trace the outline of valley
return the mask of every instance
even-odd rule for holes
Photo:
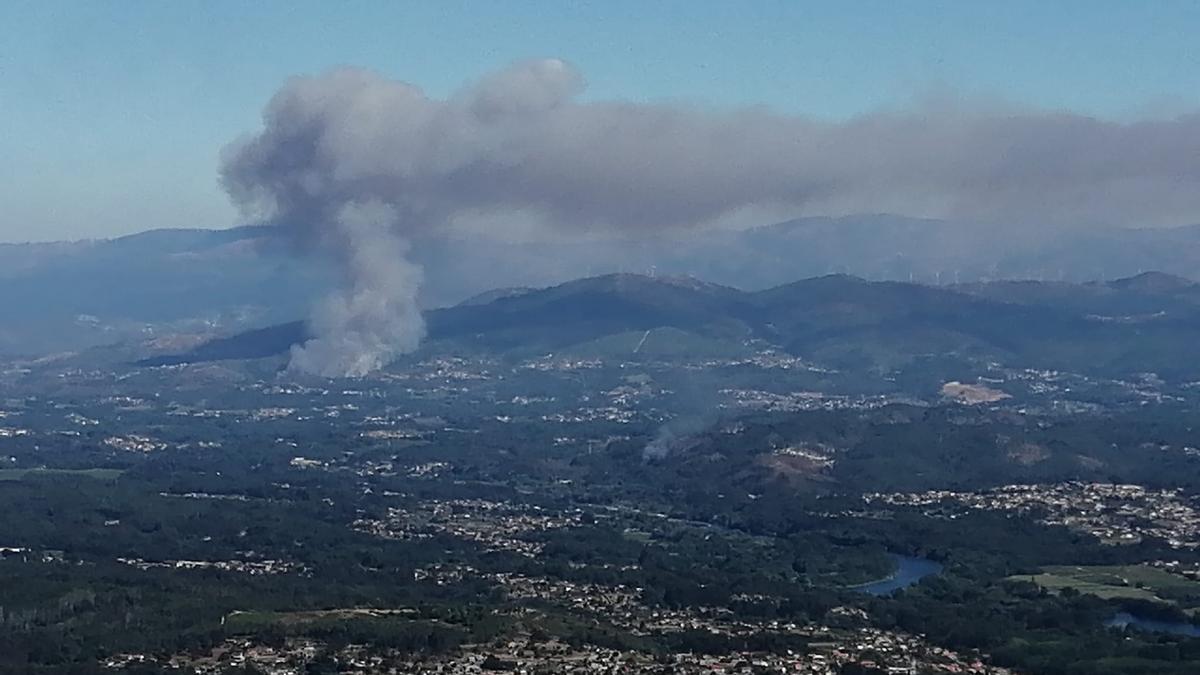
[[[958,314],[978,303],[980,317],[1042,303],[1067,316],[1059,299],[1006,308],[964,291],[826,278],[763,294],[648,277],[606,277],[462,306],[430,317],[431,338],[420,350],[367,377],[331,380],[291,373],[285,355],[295,328],[236,335],[172,358],[153,345],[100,348],[46,361],[8,360],[1,372],[2,542],[3,667],[31,672],[517,672],[607,672],[618,663],[637,672],[890,672],[1069,673],[1082,662],[1090,672],[1184,672],[1196,646],[1185,636],[1132,632],[1114,641],[1113,615],[1190,622],[1192,571],[1200,568],[1195,512],[1200,506],[1200,452],[1195,452],[1196,389],[1186,359],[1160,374],[1108,332],[1098,350],[1125,356],[1071,371],[1079,357],[1026,361],[993,322],[981,324],[971,352],[916,351],[865,325],[912,322],[927,336],[946,329],[932,308],[947,303]],[[1123,282],[1072,289],[1072,313],[1133,300]],[[859,587],[895,576],[897,555],[936,566],[875,596]],[[1144,302],[1190,312],[1190,284]],[[680,339],[708,341],[705,353],[665,348]],[[1077,340],[1055,323],[1038,340]]]

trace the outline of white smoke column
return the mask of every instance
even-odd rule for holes
[[[377,202],[348,205],[337,215],[328,236],[342,238],[335,246],[345,257],[343,268],[347,276],[345,287],[324,299],[315,310],[310,322],[311,340],[292,349],[290,368],[303,372],[326,377],[358,377],[382,368],[397,356],[415,349],[424,335],[424,325],[417,299],[422,276],[420,268],[407,260],[408,243],[394,233],[396,215],[393,209]]]

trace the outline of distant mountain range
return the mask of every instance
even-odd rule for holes
[[[1190,356],[1200,340],[1200,284],[1159,272],[1108,282],[994,282],[935,287],[899,282],[873,282],[845,275],[822,276],[754,292],[689,279],[617,274],[581,279],[542,289],[517,291],[428,312],[428,351],[468,350],[521,358],[545,354],[637,357],[637,353],[735,356],[754,344],[772,346],[814,362],[839,369],[884,373],[909,366],[920,359],[944,363],[997,363],[1117,376],[1148,372],[1179,379],[1200,377],[1200,364]],[[304,323],[294,322],[211,341],[186,352],[146,360],[146,366],[279,355],[308,337]]]
[[[424,304],[428,307],[452,306],[476,295],[480,304],[506,293],[495,288],[552,286],[578,277],[620,272],[693,277],[750,291],[775,287],[800,279],[837,273],[873,280],[911,281],[932,286],[1012,279],[1073,282],[1128,277],[1150,269],[1185,278],[1200,274],[1200,226],[1161,230],[1115,229],[1073,230],[969,226],[951,222],[873,215],[841,218],[808,218],[739,231],[708,231],[640,239],[523,243],[506,243],[485,238],[425,239],[414,242],[413,254],[425,268]],[[228,230],[157,230],[111,240],[65,243],[0,245],[0,354],[36,354],[181,333],[215,336],[274,324],[305,315],[315,299],[337,282],[336,273],[316,258],[301,255],[266,227],[244,227]],[[1004,293],[1019,301],[1022,285],[988,286],[988,293]]]
[[[0,350],[0,354],[40,354],[184,332],[206,334],[277,322],[305,314],[316,295],[328,287],[332,278],[328,270],[297,258],[263,228],[248,227],[229,230],[157,230],[111,240],[42,244],[0,244]]]

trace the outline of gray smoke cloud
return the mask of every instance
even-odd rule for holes
[[[226,190],[248,216],[268,219],[338,259],[347,271],[346,290],[328,301],[314,316],[315,341],[294,354],[293,366],[320,374],[361,373],[416,345],[422,333],[415,301],[420,272],[405,260],[406,238],[462,222],[511,224],[516,218],[567,231],[637,230],[704,226],[755,208],[800,215],[881,212],[995,223],[1033,222],[1056,226],[1095,224],[1147,226],[1193,223],[1200,212],[1200,114],[1122,124],[1073,114],[928,103],[903,111],[880,112],[837,123],[755,109],[717,111],[679,105],[582,101],[583,79],[570,65],[552,59],[517,64],[471,84],[444,99],[432,98],[416,87],[365,70],[347,69],[291,80],[269,101],[261,132],[226,149],[221,174]]]
[[[297,370],[326,377],[363,376],[386,365],[396,356],[416,348],[425,332],[417,297],[421,279],[421,269],[407,260],[408,243],[394,232],[397,219],[392,208],[378,202],[355,203],[347,204],[329,223],[341,241],[335,244],[344,262],[347,283],[343,289],[325,298],[315,309],[309,323],[314,339],[292,349],[290,366]]]
[[[643,462],[658,461],[665,459],[674,453],[685,451],[701,443],[701,439],[694,437],[709,428],[713,424],[711,420],[700,417],[687,417],[673,420],[660,427],[652,440],[643,447]]]

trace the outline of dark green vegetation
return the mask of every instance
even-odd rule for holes
[[[1195,584],[1175,571],[1199,568],[1194,496],[1200,493],[1195,345],[1200,342],[1200,286],[1162,274],[1084,285],[1007,283],[935,288],[831,276],[754,293],[695,282],[617,274],[541,290],[498,293],[430,314],[427,346],[374,377],[340,382],[287,375],[280,350],[305,335],[298,322],[208,343],[185,356],[129,365],[132,347],[2,366],[0,378],[0,671],[33,673],[92,672],[117,653],[202,656],[231,637],[276,645],[304,636],[320,642],[314,668],[329,669],[338,646],[357,644],[404,653],[443,653],[496,638],[538,636],[647,654],[809,650],[806,640],[782,630],[733,635],[622,624],[562,589],[594,589],[654,614],[718,612],[737,620],[894,630],[1029,673],[1195,673],[1200,642],[1185,637],[1117,632],[1104,625],[1117,611],[1184,621],[1200,603]],[[1077,523],[1083,510],[1045,502],[1010,510],[967,507],[951,499],[903,500],[926,491],[978,492],[1012,484],[1062,486],[1074,481],[1177,490],[1138,516],[1139,533],[1111,546]],[[929,558],[945,571],[893,596],[873,598],[852,587],[890,574],[892,553]],[[964,407],[941,397],[948,381],[996,393],[991,404]]]
[[[99,480],[116,480],[123,472],[118,469],[55,469],[33,468],[31,469],[0,469],[0,481],[14,481],[21,480],[32,475],[60,475],[64,476],[71,475],[82,476]]]
[[[1084,533],[1037,523],[1037,515],[976,511],[954,518],[932,517],[915,508],[868,508],[860,494],[1084,480],[1200,490],[1200,458],[1189,452],[1200,417],[1189,404],[1128,405],[1119,398],[1104,410],[1062,416],[1046,406],[1011,383],[1019,398],[986,408],[891,403],[851,397],[830,399],[830,409],[776,411],[739,407],[726,387],[786,394],[829,374],[802,369],[770,370],[738,362],[701,371],[645,360],[561,370],[526,362],[447,360],[408,363],[382,378],[344,383],[286,381],[263,364],[206,365],[160,370],[10,373],[2,427],[23,430],[0,439],[8,467],[0,475],[0,626],[0,671],[33,673],[94,672],[101,659],[123,652],[158,654],[202,653],[229,637],[244,636],[268,644],[303,635],[329,646],[360,644],[411,652],[437,652],[515,632],[653,653],[807,648],[784,634],[718,639],[702,632],[637,634],[541,599],[513,597],[497,575],[638,589],[637,602],[666,610],[724,606],[740,617],[836,624],[835,607],[863,608],[874,626],[926,635],[931,642],[960,650],[983,649],[995,663],[1037,673],[1194,673],[1200,640],[1135,633],[1119,638],[1103,623],[1118,610],[1172,614],[1195,605],[1189,581],[1169,585],[1159,573],[1139,581],[1166,602],[1029,582],[1069,567],[1125,569],[1156,559],[1200,563],[1200,555],[1151,538],[1130,546],[1109,546]],[[890,573],[889,550],[943,562],[945,572],[892,597],[872,598],[849,587]],[[509,515],[562,518],[552,527],[518,532],[498,548],[440,527],[435,505],[448,504],[475,526],[488,528]],[[167,568],[174,561],[288,563],[281,573]],[[653,459],[643,453],[666,428],[675,435]],[[475,573],[441,583],[431,571],[464,568]],[[379,537],[369,523],[392,523],[403,536]],[[1103,402],[1107,385],[1092,383],[1089,396]],[[527,556],[513,547],[538,546]]]

